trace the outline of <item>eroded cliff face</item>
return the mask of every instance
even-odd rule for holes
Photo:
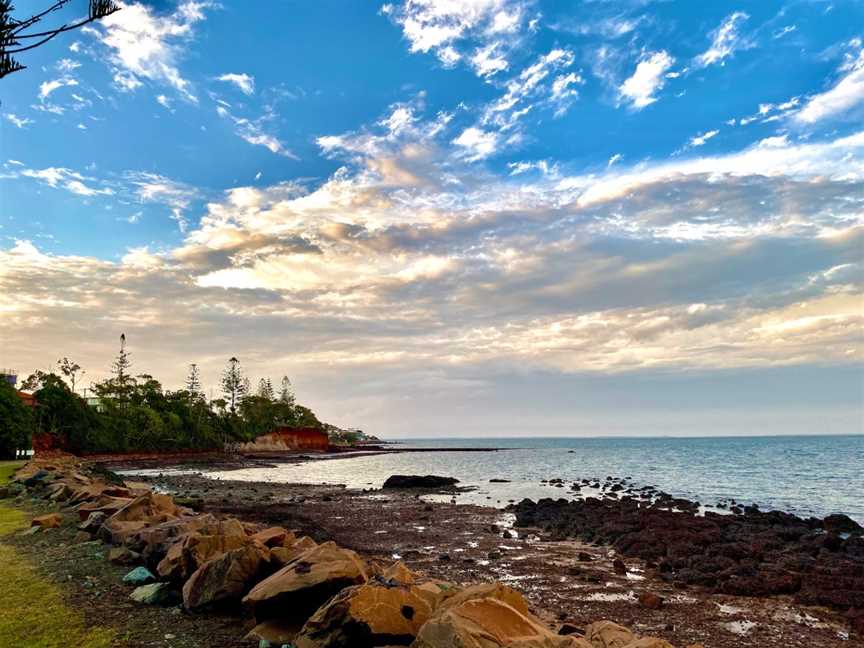
[[[241,444],[238,449],[243,452],[275,452],[298,451],[307,451],[326,452],[329,447],[329,439],[327,433],[316,428],[290,428],[284,427],[256,438],[255,441]]]

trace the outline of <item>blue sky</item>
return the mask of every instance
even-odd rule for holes
[[[461,0],[398,2],[131,2],[107,19],[21,57],[28,68],[0,82],[0,336],[0,362],[29,371],[65,355],[74,356],[95,380],[103,375],[120,331],[128,335],[142,370],[179,385],[188,362],[199,362],[214,388],[225,357],[238,355],[252,376],[291,374],[302,397],[331,421],[392,435],[448,433],[470,434],[811,433],[862,431],[862,216],[864,212],[864,4],[852,1],[744,2]],[[63,18],[73,19],[85,4],[73,2]],[[42,4],[20,1],[24,15]]]

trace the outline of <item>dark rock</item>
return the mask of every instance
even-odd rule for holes
[[[558,635],[563,636],[573,635],[582,636],[585,634],[584,629],[570,623],[565,623],[558,629]]]
[[[510,480],[497,478],[489,479],[489,483],[510,483]]]
[[[620,558],[616,558],[613,562],[613,569],[616,574],[622,575],[626,575],[627,571],[626,565]]]
[[[643,607],[654,610],[660,609],[662,607],[664,600],[662,596],[649,592],[643,592],[639,597],[639,602]]]
[[[404,489],[415,488],[424,488],[433,489],[438,488],[451,487],[459,483],[459,480],[454,478],[431,475],[422,476],[402,475],[392,475],[384,483],[383,488],[400,488]]]
[[[822,522],[823,528],[828,531],[836,533],[847,533],[860,534],[864,533],[864,528],[846,515],[842,514],[833,514],[824,518]]]

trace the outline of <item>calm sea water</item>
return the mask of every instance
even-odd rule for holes
[[[499,452],[419,452],[320,460],[306,463],[219,473],[213,477],[283,482],[344,484],[354,488],[379,488],[391,474],[433,474],[457,477],[464,486],[477,486],[478,490],[458,496],[458,501],[504,506],[512,499],[567,496],[565,490],[539,484],[542,479],[560,478],[571,480],[586,477],[630,477],[639,485],[654,485],[676,496],[684,496],[708,504],[731,498],[763,507],[819,517],[840,511],[864,524],[864,436],[815,436],[809,437],[641,438],[589,438],[427,439],[400,442],[401,447],[485,447],[506,449]],[[511,480],[505,484],[489,484],[492,478]]]

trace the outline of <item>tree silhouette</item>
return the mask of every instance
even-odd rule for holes
[[[111,0],[89,0],[89,8],[87,17],[75,22],[64,24],[58,27],[41,31],[30,31],[45,18],[69,4],[71,0],[57,0],[46,9],[22,20],[13,17],[14,6],[10,0],[0,0],[0,79],[11,73],[27,68],[13,56],[39,47],[62,33],[76,29],[112,14],[122,8]]]
[[[186,380],[186,390],[193,399],[199,397],[201,393],[201,383],[199,370],[197,364],[194,363],[189,365],[190,370]]]
[[[57,362],[60,371],[63,376],[70,380],[71,384],[71,389],[74,394],[76,391],[76,385],[77,375],[79,372],[83,374],[86,373],[82,369],[80,365],[71,361],[66,357],[64,357]]]
[[[229,359],[228,365],[223,372],[222,381],[222,389],[227,401],[231,413],[235,415],[238,402],[249,392],[248,379],[243,376],[239,361],[235,356]]]

